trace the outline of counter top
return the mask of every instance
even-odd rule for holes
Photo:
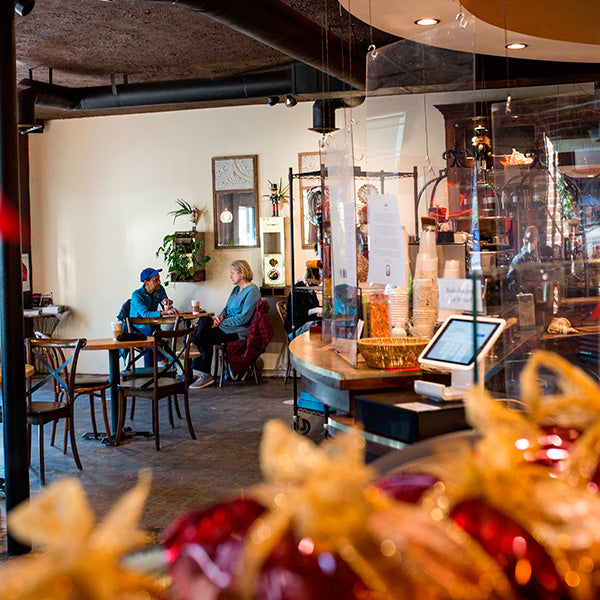
[[[357,368],[352,367],[348,362],[337,353],[330,343],[323,342],[318,335],[307,332],[298,336],[291,341],[289,346],[291,363],[298,373],[310,379],[340,390],[356,390],[386,388],[402,385],[407,377],[416,377],[421,375],[421,369],[386,370],[369,368],[360,356]]]

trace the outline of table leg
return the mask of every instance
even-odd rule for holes
[[[109,368],[110,390],[112,437],[116,436],[116,432],[118,427],[118,412],[119,406],[118,393],[118,386],[120,382],[120,378],[119,349],[109,349]],[[81,437],[86,440],[95,439],[95,434],[91,431],[86,431]],[[99,438],[105,443],[109,442],[108,437],[106,432],[98,432]]]
[[[120,379],[119,349],[109,349],[109,374],[111,385],[110,389],[111,393],[111,422],[113,435],[116,435],[118,426],[119,398],[119,394],[118,387]]]

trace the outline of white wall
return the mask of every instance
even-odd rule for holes
[[[207,231],[207,252],[210,256],[206,282],[172,284],[166,289],[177,307],[188,309],[192,298],[199,298],[202,306],[212,311],[220,311],[231,289],[228,266],[233,259],[248,259],[255,272],[257,285],[261,283],[260,249],[214,249],[213,233],[211,156],[258,154],[259,195],[269,193],[267,180],[286,180],[289,167],[297,171],[298,152],[318,151],[319,136],[307,129],[312,125],[312,103],[300,103],[295,108],[259,106],[74,119],[48,122],[44,134],[30,136],[30,171],[32,226],[32,274],[34,291],[53,291],[55,303],[69,305],[73,315],[58,326],[55,336],[110,337],[110,325],[122,303],[139,284],[139,272],[146,266],[165,266],[154,255],[165,234],[188,227],[189,221],[182,217],[175,227],[168,212],[176,207],[174,202],[177,197],[209,210],[197,228]],[[107,352],[91,352],[81,355],[81,372],[106,372]],[[265,358],[265,368],[274,368],[283,343],[281,337],[279,343],[272,344]],[[296,242],[298,264],[315,254],[300,248],[300,229],[298,225]],[[270,216],[271,206],[268,199],[261,199],[261,215]],[[290,208],[286,205],[282,214],[287,215]]]

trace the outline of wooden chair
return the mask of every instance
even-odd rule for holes
[[[35,358],[48,370],[48,375],[30,387],[27,392],[28,406],[27,416],[30,450],[31,448],[31,425],[38,425],[40,472],[40,483],[45,485],[44,436],[44,424],[65,419],[65,427],[68,428],[73,457],[77,466],[81,471],[82,466],[77,449],[73,416],[73,405],[77,364],[79,353],[86,343],[86,339],[44,339],[28,338],[26,342],[28,362]],[[53,401],[36,401],[32,399],[34,393],[50,380],[54,381],[59,393]],[[68,355],[69,357],[62,361]]]
[[[125,368],[121,373],[122,380],[127,380],[142,377],[149,377],[153,375],[153,367],[137,366],[136,363],[148,352],[148,348],[142,349],[131,348],[128,353],[128,357]],[[176,315],[157,318],[131,317],[125,317],[127,332],[140,333],[139,326],[151,326],[155,327],[164,325],[168,325],[173,330],[178,329],[180,322],[180,317]],[[174,403],[177,416],[180,420],[182,418],[176,395],[173,400],[169,399],[169,412],[171,425],[174,426],[172,414],[172,404]],[[130,419],[133,420],[135,413],[135,399],[133,399],[131,404]]]
[[[186,329],[168,331],[158,330],[154,332],[153,357],[153,373],[151,378],[140,377],[123,381],[119,386],[119,424],[116,443],[120,443],[121,433],[124,425],[126,409],[126,397],[134,398],[141,397],[149,398],[152,402],[152,427],[155,439],[156,450],[160,450],[159,411],[159,400],[179,394],[183,394],[185,415],[189,432],[192,439],[196,439],[189,410],[188,391],[188,372],[189,350],[192,336],[196,330],[197,326]],[[166,357],[166,365],[159,364],[161,355]],[[177,369],[177,373],[174,377],[173,369]]]
[[[280,318],[284,331],[286,343],[286,371],[284,379],[284,385],[287,384],[287,380],[291,375],[291,368],[292,370],[290,359],[289,343],[290,341],[287,333],[285,330],[285,322],[287,314],[287,300],[277,301],[276,306],[277,312]]]
[[[140,331],[139,326],[150,326],[155,327],[167,325],[174,330],[179,327],[180,317],[176,315],[157,318],[129,317],[125,318],[126,327],[128,332],[139,333]],[[151,367],[141,367],[136,363],[148,352],[148,348],[142,349],[132,348],[129,352],[125,367],[120,376],[125,380],[142,376],[151,376],[153,371]]]
[[[76,374],[75,379],[73,403],[80,395],[88,396],[89,400],[90,415],[94,439],[98,439],[99,435],[96,422],[95,405],[95,399],[99,398],[101,402],[104,423],[106,434],[106,443],[112,444],[112,438],[106,398],[106,390],[110,388],[110,379],[108,375],[96,375]],[[66,359],[64,353],[59,349],[53,349],[49,357],[55,364],[64,363]],[[48,335],[36,330],[35,335],[37,339],[52,339]],[[55,402],[58,401],[59,388],[55,379],[54,381],[54,388]],[[51,440],[51,445],[54,445],[56,430],[56,420],[53,424]],[[67,440],[67,428],[65,428],[63,446],[63,451],[66,452]]]
[[[218,373],[219,379],[218,387],[222,387],[227,373],[232,373],[227,356],[227,342],[223,342],[214,346],[214,350],[216,354],[216,373]],[[259,385],[258,373],[256,367],[256,361],[253,361],[243,373],[239,374],[236,378],[231,378],[235,381],[244,381],[247,379],[253,378],[256,385]]]

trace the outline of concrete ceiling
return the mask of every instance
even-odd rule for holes
[[[187,0],[160,1],[136,0],[36,0],[34,10],[24,17],[16,16],[17,82],[28,78],[68,88],[110,87],[112,74],[116,83],[142,84],[192,79],[218,79],[289,64],[293,58],[181,4]],[[400,39],[349,14],[337,0],[280,0],[294,10],[354,48],[354,52],[366,53],[371,42],[380,47]],[[267,102],[265,97],[198,102],[69,111],[46,105],[36,105],[35,118],[41,120],[112,114],[121,114]],[[552,70],[551,64],[524,60],[510,67],[516,84],[530,85],[536,82],[558,81],[564,77],[572,81],[600,80],[600,70],[597,65],[575,67],[563,64],[559,71]],[[486,79],[481,86],[505,85],[506,63],[499,57],[494,63],[493,58],[477,67],[477,72],[485,73]],[[392,1],[399,12],[412,4]],[[367,6],[367,0],[352,0],[354,8]],[[273,37],[286,37],[273,27]],[[455,8],[456,1],[443,0]],[[238,0],[238,5],[244,7],[244,1]],[[298,100],[313,100],[308,96]]]
[[[126,75],[128,83],[135,83],[192,79],[220,78],[292,62],[290,57],[199,13],[180,5],[142,0],[36,0],[34,9],[25,17],[16,16],[17,81],[27,78],[48,82],[52,68],[52,82],[57,85],[72,87],[109,86],[111,73],[120,84]],[[372,39],[379,47],[398,38],[377,30],[371,30],[368,25],[352,17],[334,0],[283,0],[283,2],[344,40],[349,40],[366,51]],[[66,118],[82,114],[41,107],[35,114],[40,118]],[[90,112],[85,114],[109,114],[148,111],[151,107]],[[172,105],[154,110],[176,110],[190,107],[186,105]],[[245,99],[226,103],[234,104],[253,102]]]

